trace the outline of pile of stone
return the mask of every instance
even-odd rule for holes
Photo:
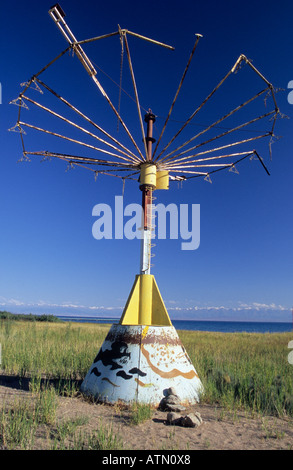
[[[181,415],[180,412],[186,411],[186,407],[181,404],[180,399],[176,393],[176,391],[172,387],[167,390],[167,396],[162,399],[160,404],[159,409],[163,411],[168,411],[167,417],[167,421],[169,424],[181,426],[186,427],[197,427],[202,423],[202,419],[200,413],[196,412],[185,415]]]

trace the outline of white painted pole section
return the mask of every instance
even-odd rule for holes
[[[151,245],[152,229],[145,230],[143,229],[142,237],[141,242],[141,249],[140,270],[140,274],[150,274],[150,271]]]
[[[140,274],[150,274],[151,262],[150,264],[151,256],[151,246],[153,230],[152,210],[153,210],[152,204],[153,200],[152,194],[155,187],[155,181],[146,177],[153,176],[152,172],[148,174],[141,171],[141,184],[140,188],[143,194],[142,201],[142,230],[143,230],[141,242]],[[154,140],[153,137],[153,122],[155,122],[155,116],[150,110],[145,116],[145,121],[147,124],[147,137],[145,138],[147,154],[147,162],[152,162],[152,144]],[[149,164],[143,168],[145,169],[151,166],[155,169],[155,166]]]

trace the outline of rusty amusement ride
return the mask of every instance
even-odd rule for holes
[[[236,165],[244,160],[257,160],[268,174],[268,170],[258,152],[250,147],[254,141],[269,138],[269,148],[273,140],[276,121],[280,113],[275,98],[275,91],[272,85],[259,71],[245,55],[240,55],[235,64],[181,126],[165,146],[160,149],[162,139],[197,46],[202,36],[195,34],[195,42],[157,141],[152,137],[156,115],[149,109],[143,119],[128,40],[129,35],[173,51],[173,47],[119,27],[117,32],[78,41],[65,21],[65,15],[60,5],[56,4],[49,10],[49,14],[68,43],[67,47],[28,81],[22,84],[22,90],[17,98],[10,103],[18,105],[18,117],[16,125],[10,129],[20,134],[22,149],[22,160],[30,160],[28,156],[37,156],[46,159],[56,158],[66,163],[70,167],[80,167],[92,171],[96,178],[99,174],[121,178],[123,182],[129,179],[137,181],[142,194],[142,212],[143,216],[141,244],[140,273],[135,276],[135,280],[119,322],[112,325],[81,386],[81,391],[101,401],[113,403],[120,401],[130,403],[134,401],[157,405],[172,386],[183,404],[193,404],[199,401],[204,390],[202,383],[171,321],[154,277],[151,273],[151,250],[154,227],[152,210],[153,192],[157,190],[168,190],[170,184],[200,177],[211,183],[213,173],[225,170],[238,173]],[[77,57],[116,118],[131,146],[132,150],[42,81],[41,76],[54,63],[61,60],[68,51]],[[82,48],[88,44],[114,36],[118,37],[121,45],[121,57],[126,53],[142,138],[139,145],[120,115],[120,104],[116,108],[98,79],[96,67]],[[228,79],[244,65],[263,83],[263,89],[190,137],[175,148],[173,143]],[[27,151],[25,144],[26,130],[42,133],[59,142],[63,139],[79,148],[83,147],[104,158],[91,157],[45,150]],[[62,121],[92,140],[91,144],[38,126],[25,121],[23,117],[29,107],[51,115],[58,123]],[[91,130],[78,124],[29,96],[31,90],[46,94],[55,99],[78,116]],[[221,127],[226,119],[232,117],[261,97],[265,98],[266,112],[255,115],[249,120],[228,128]],[[232,138],[239,131],[248,131],[256,122],[269,124],[269,130],[258,134],[254,129],[249,138],[237,140]],[[216,143],[228,135],[232,140],[222,146]],[[221,128],[210,138],[205,137],[206,133]],[[268,110],[268,102],[272,103],[272,109]],[[95,138],[99,146],[93,144]]]

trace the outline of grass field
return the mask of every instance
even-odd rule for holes
[[[33,410],[28,410],[21,402],[10,417],[8,409],[0,408],[0,437],[6,435],[8,428],[10,434],[23,432],[26,436],[24,441],[28,442],[30,433],[34,427],[34,423],[50,423],[54,418],[57,395],[76,396],[80,382],[86,374],[111,325],[75,323],[26,322],[0,319],[1,369],[2,375],[12,375],[18,377],[20,382],[29,377],[31,390],[37,397]],[[188,331],[177,331],[204,385],[205,393],[200,402],[208,404],[217,404],[227,410],[246,410],[264,415],[293,417],[293,366],[288,363],[288,344],[292,337],[292,333],[257,334],[253,333],[223,333]],[[106,437],[100,429],[100,438],[118,445],[110,431]],[[132,422],[139,422],[141,410],[137,409]],[[48,379],[48,386],[44,385],[44,379]],[[82,446],[81,439],[75,446]],[[22,438],[17,435],[13,441]]]
[[[225,407],[233,408],[242,407],[255,411],[280,416],[293,416],[293,368],[288,361],[288,344],[292,335],[291,333],[275,333],[271,334],[241,333],[186,332],[182,330],[179,334],[203,382],[205,390],[203,401],[211,403],[218,403]]]
[[[293,416],[293,367],[288,362],[288,344],[292,337],[291,333],[266,334],[244,333],[222,333],[187,331],[178,331],[179,335],[203,383],[205,389],[204,402],[215,403],[230,407],[245,407],[266,413]],[[109,325],[77,323],[31,323],[2,320],[0,324],[0,341],[2,348],[2,360],[1,369],[7,374],[13,374],[21,378],[30,377],[37,383],[40,378],[55,379],[55,383],[60,382],[60,393],[74,391],[77,381],[83,379],[91,364],[109,329]]]

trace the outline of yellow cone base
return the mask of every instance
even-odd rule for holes
[[[158,288],[157,284],[153,275],[144,274],[142,275],[137,275],[133,286],[125,307],[120,320],[120,325],[147,325],[170,326],[172,324],[162,298]]]

